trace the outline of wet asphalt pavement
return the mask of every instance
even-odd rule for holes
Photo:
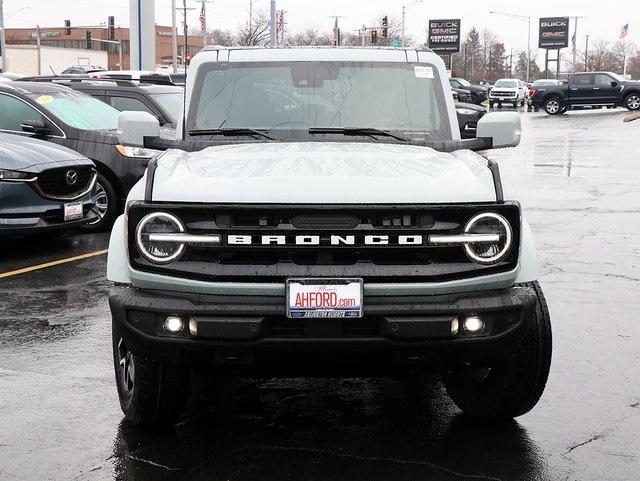
[[[499,161],[504,178],[519,192],[537,242],[542,285],[549,303],[554,330],[554,357],[548,387],[536,409],[512,422],[497,424],[475,422],[459,414],[436,379],[417,383],[385,379],[347,379],[239,380],[217,385],[201,379],[194,383],[192,400],[185,418],[170,429],[142,430],[123,422],[113,377],[110,330],[104,255],[0,279],[0,480],[297,480],[565,480],[632,481],[640,479],[640,323],[640,156],[636,141],[640,135],[640,122],[622,124],[623,110],[572,113],[556,118],[522,111],[524,140],[519,148],[489,153]],[[55,240],[1,242],[0,274],[49,261],[102,250],[108,243],[107,235],[74,235]]]

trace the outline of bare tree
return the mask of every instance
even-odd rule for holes
[[[333,45],[333,36],[325,32],[320,33],[316,28],[310,28],[305,30],[294,33],[286,37],[285,42],[287,45],[296,46],[328,46]]]
[[[232,46],[236,44],[236,39],[232,32],[228,30],[217,29],[213,29],[208,32],[209,37],[211,45]]]
[[[244,46],[261,46],[268,45],[270,40],[270,15],[265,11],[258,11],[253,17],[251,24],[247,21],[246,23],[240,25],[237,30],[235,35],[237,44]]]

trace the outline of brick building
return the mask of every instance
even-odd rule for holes
[[[78,49],[86,49],[86,32],[90,30],[92,39],[108,39],[108,29],[104,27],[85,28],[81,27],[71,27],[69,35],[66,35],[64,26],[57,28],[40,28],[41,45],[61,48]],[[156,26],[156,64],[172,64],[172,27]],[[6,45],[36,45],[36,28],[14,28],[5,30]],[[119,58],[118,45],[93,41],[92,50],[103,50],[108,52],[108,69],[113,70],[119,69]],[[130,69],[129,57],[130,49],[128,28],[115,28],[114,33],[115,40],[122,40],[122,69]],[[203,37],[190,35],[188,39],[187,55],[194,56],[203,46]],[[178,35],[178,56],[180,64],[183,56],[184,46],[184,39],[183,35]]]

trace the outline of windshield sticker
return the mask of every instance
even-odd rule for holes
[[[37,103],[41,105],[45,105],[53,101],[53,97],[49,95],[42,95],[36,99]]]
[[[414,66],[415,76],[418,78],[433,79],[434,77],[433,68],[428,66]]]

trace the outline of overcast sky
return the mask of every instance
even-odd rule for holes
[[[527,22],[488,13],[492,10],[532,16],[532,49],[537,46],[537,18],[547,16],[586,16],[579,20],[577,41],[580,49],[584,48],[585,34],[589,34],[591,40],[604,39],[613,42],[618,40],[622,25],[629,23],[629,40],[640,44],[640,15],[639,0],[600,1],[588,0],[532,0],[528,1],[488,0],[444,0],[440,1],[426,0],[417,3],[413,0],[278,0],[277,7],[287,11],[287,30],[292,31],[310,27],[330,31],[333,21],[330,16],[339,14],[342,31],[356,31],[359,27],[385,15],[401,18],[402,5],[410,6],[407,12],[407,32],[422,43],[425,38],[425,26],[428,19],[445,18],[461,18],[463,33],[474,25],[480,28],[489,28],[500,35],[507,49],[526,49]],[[108,15],[115,15],[117,25],[129,26],[129,0],[4,0],[7,27],[33,27],[37,22],[42,26],[60,26],[68,17],[74,25],[87,25],[105,22]],[[248,18],[249,0],[208,0],[208,26],[233,29]],[[171,15],[170,0],[156,0],[156,24],[170,25]],[[195,7],[189,14],[189,25],[198,26],[199,0],[187,0],[188,7]],[[270,0],[254,0],[254,10],[269,9]],[[176,0],[181,6],[182,0]]]

